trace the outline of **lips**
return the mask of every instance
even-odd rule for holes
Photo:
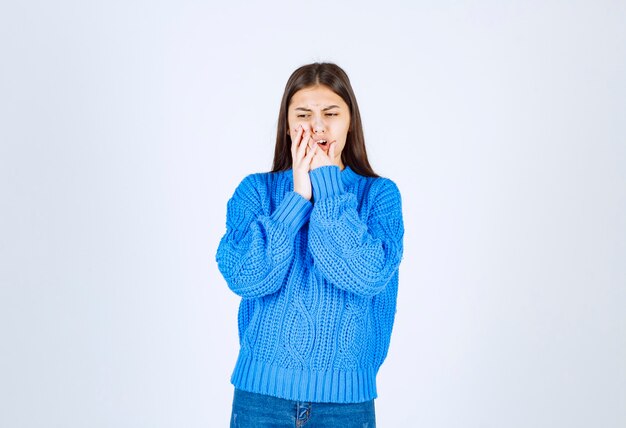
[[[314,139],[313,141],[319,146],[324,149],[327,149],[332,141],[322,138],[318,139]]]

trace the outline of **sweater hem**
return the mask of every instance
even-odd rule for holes
[[[336,369],[315,371],[308,369],[286,368],[259,361],[240,355],[231,378],[231,382],[236,388],[250,392],[258,393],[295,401],[338,403],[355,403],[368,401],[377,397],[375,377],[375,371],[366,369],[358,370],[342,370]]]

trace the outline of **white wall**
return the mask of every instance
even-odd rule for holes
[[[335,61],[349,73],[360,104],[370,156],[376,171],[397,181],[403,194],[406,233],[397,318],[388,359],[379,373],[378,421],[380,427],[625,427],[626,419],[626,3],[609,1],[540,1],[350,2],[275,3],[169,1],[19,2],[0,6],[0,427],[226,427],[233,393],[229,378],[237,355],[236,312],[238,301],[217,271],[214,255],[225,226],[225,203],[245,174],[270,168],[279,101],[288,76],[297,66],[317,60]]]

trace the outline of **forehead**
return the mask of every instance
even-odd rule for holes
[[[336,105],[347,108],[347,105],[339,95],[326,86],[320,85],[304,88],[294,93],[290,101],[289,107],[324,107],[330,105]]]

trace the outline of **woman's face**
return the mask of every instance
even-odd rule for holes
[[[343,168],[341,160],[341,153],[345,145],[350,124],[350,113],[349,108],[342,98],[325,85],[316,85],[299,90],[292,96],[288,109],[288,122],[289,130],[292,140],[294,139],[299,125],[310,131],[312,140],[308,143],[311,148],[316,144],[327,153],[331,143],[335,141],[335,158],[333,162]]]

